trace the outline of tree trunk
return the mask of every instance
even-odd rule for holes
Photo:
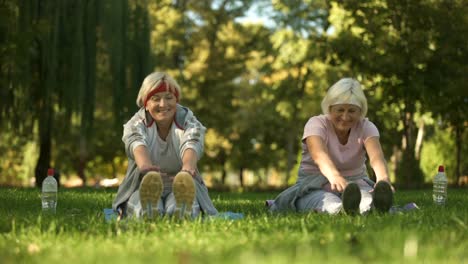
[[[117,169],[116,165],[114,161],[111,162],[112,170],[112,178],[115,178],[113,179],[117,178]]]
[[[291,176],[291,171],[296,162],[296,156],[295,154],[296,150],[295,146],[296,142],[296,135],[297,137],[296,129],[293,128],[290,132],[287,137],[287,164],[285,181],[285,185],[287,185]]]
[[[462,125],[457,125],[455,129],[456,135],[456,180],[456,184],[459,185],[460,185],[461,170],[461,161],[462,141]]]
[[[226,178],[227,176],[227,172],[225,168],[225,166],[223,166],[222,169],[221,181],[222,185],[225,185]]]
[[[35,172],[35,177],[36,183],[35,183],[37,187],[41,187],[43,181],[47,176],[47,171],[50,167],[51,155],[51,135],[50,114],[44,113],[47,117],[48,120],[43,120],[39,122],[40,144],[39,157],[36,165]]]
[[[131,63],[132,74],[131,77],[132,88],[138,89],[142,81],[151,70],[150,63],[151,54],[150,25],[148,14],[148,8],[144,3],[140,3],[135,6],[134,14],[135,18],[133,19],[134,35],[133,39],[131,41],[134,48],[129,51],[129,60]]]
[[[299,109],[297,103],[293,101],[293,112],[291,120],[291,131],[289,132],[287,144],[287,165],[285,183],[287,185],[291,176],[291,171],[297,161],[297,146],[298,126],[299,120],[298,122]],[[297,81],[297,89],[295,93],[293,98],[297,98],[299,100],[304,97],[306,83],[309,76],[311,72],[309,67],[304,75],[300,74],[302,66],[300,63],[297,67],[299,74]]]
[[[47,175],[47,171],[51,164],[51,160],[53,117],[54,113],[52,96],[55,89],[56,83],[57,57],[58,30],[59,12],[58,6],[54,6],[46,1],[40,1],[38,5],[37,16],[36,21],[45,21],[50,30],[46,34],[36,36],[37,55],[34,59],[36,64],[33,69],[38,75],[36,82],[37,87],[41,94],[37,104],[39,115],[39,144],[40,148],[39,153],[39,157],[36,166],[35,172],[36,186],[40,187],[43,181]]]
[[[127,96],[127,91],[126,87],[127,81],[126,67],[127,57],[127,48],[128,37],[127,37],[128,5],[127,0],[121,0],[119,1],[115,1],[107,13],[109,17],[108,25],[106,25],[108,31],[110,42],[110,59],[111,61],[110,70],[113,76],[112,81],[114,97],[113,98],[114,121],[115,129],[121,129],[122,124],[126,118],[124,110],[127,107],[134,105],[133,101],[135,94],[133,94],[133,89],[131,96]]]
[[[91,139],[95,105],[94,101],[95,97],[96,65],[96,43],[97,7],[97,2],[93,0],[83,1],[83,17],[81,25],[81,34],[80,38],[82,43],[82,58],[83,62],[80,68],[81,75],[80,86],[82,92],[83,90],[82,103],[83,107],[81,116],[79,162],[77,170],[78,175],[82,180],[84,185],[86,185],[86,179],[85,170],[88,159],[88,141]]]
[[[425,124],[424,120],[421,119],[420,124],[418,130],[415,147],[415,156],[416,160],[420,161],[420,156],[422,147],[424,134]]]
[[[221,148],[219,155],[218,153],[217,160],[218,160],[220,165],[221,165],[222,170],[221,181],[222,185],[225,185],[226,177],[227,177],[226,164],[227,156],[224,150],[222,149]]]
[[[86,186],[86,177],[85,170],[87,162],[87,142],[85,137],[81,137],[80,139],[80,143],[79,158],[77,172],[80,179],[82,179],[83,185],[84,186]]]
[[[186,35],[181,38],[182,43],[182,47],[181,49],[177,49],[174,53],[174,65],[176,65],[179,71],[180,78],[182,83],[186,83],[185,73],[184,75],[185,61],[185,50],[187,49],[188,45],[188,41],[189,37],[187,32],[191,30],[186,30],[184,34]],[[185,29],[189,29],[189,23],[186,23],[187,19],[185,18],[186,14],[185,15],[186,12],[187,0],[177,0],[174,4],[179,13],[183,15],[184,18],[178,23],[178,26]]]
[[[243,187],[244,187],[243,176],[244,167],[241,167],[239,170],[239,178],[240,186]]]
[[[407,100],[405,104],[403,119],[404,117],[404,132],[402,140],[402,155],[397,168],[396,173],[397,182],[409,186],[416,187],[423,183],[424,178],[423,174],[420,168],[419,162],[416,158],[415,153],[415,145],[416,140],[414,138],[414,124],[413,120],[414,112],[414,108]]]

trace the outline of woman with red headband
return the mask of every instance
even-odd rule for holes
[[[203,154],[205,127],[196,119],[191,110],[178,104],[181,97],[181,90],[176,81],[167,74],[162,72],[154,72],[145,78],[141,87],[136,101],[140,109],[124,126],[123,140],[128,158],[128,167],[126,175],[118,190],[117,195],[113,203],[113,209],[117,211],[120,216],[128,216],[153,218],[157,215],[175,215],[179,217],[197,217],[201,212],[211,215],[218,213],[208,195],[208,191],[197,168],[197,163]]]
[[[358,81],[351,78],[343,78],[330,87],[322,102],[323,115],[311,117],[305,126],[302,141],[302,158],[299,170],[297,183],[281,193],[273,203],[269,203],[270,211],[293,211],[306,212],[313,211],[334,214],[343,211],[349,214],[365,214],[373,208],[380,212],[388,212],[392,205],[394,189],[390,182],[387,166],[379,140],[379,133],[377,127],[366,118],[367,110],[367,100]],[[376,175],[377,184],[370,180],[367,175],[366,160],[366,154],[369,158],[370,164]]]

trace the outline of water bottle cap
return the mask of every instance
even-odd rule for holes
[[[53,168],[49,168],[47,173],[48,177],[49,175],[52,176],[54,175],[54,169]]]
[[[442,165],[440,165],[438,169],[438,172],[444,172],[444,166]]]

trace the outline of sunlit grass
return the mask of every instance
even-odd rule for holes
[[[105,223],[102,209],[110,207],[116,190],[104,189],[61,189],[56,217],[41,216],[39,189],[0,189],[0,263],[126,263],[130,262],[177,263],[315,263],[323,262],[370,263],[378,262],[403,263],[467,263],[468,233],[467,227],[468,211],[466,190],[450,190],[448,206],[438,207],[432,204],[430,190],[401,191],[396,194],[396,204],[417,203],[421,210],[402,214],[372,215],[351,217],[345,215],[299,214],[271,215],[264,207],[264,200],[275,197],[277,193],[211,193],[215,206],[221,211],[243,212],[246,218],[235,221],[198,219],[194,221],[178,222],[164,218],[152,222],[138,221],[128,221],[117,223]]]

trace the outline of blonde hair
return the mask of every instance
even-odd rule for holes
[[[330,108],[332,105],[341,104],[351,104],[360,107],[361,111],[361,118],[367,117],[366,116],[368,109],[366,96],[365,96],[360,83],[356,80],[352,78],[344,78],[341,79],[330,87],[326,95],[322,101],[321,106],[322,110],[324,114],[329,114]]]
[[[166,73],[162,72],[153,72],[144,79],[138,94],[136,101],[136,103],[140,108],[144,106],[147,99],[148,94],[152,92],[155,89],[163,82],[166,84],[168,88],[171,93],[178,93],[178,101],[181,97],[181,89],[177,82],[170,76]]]

